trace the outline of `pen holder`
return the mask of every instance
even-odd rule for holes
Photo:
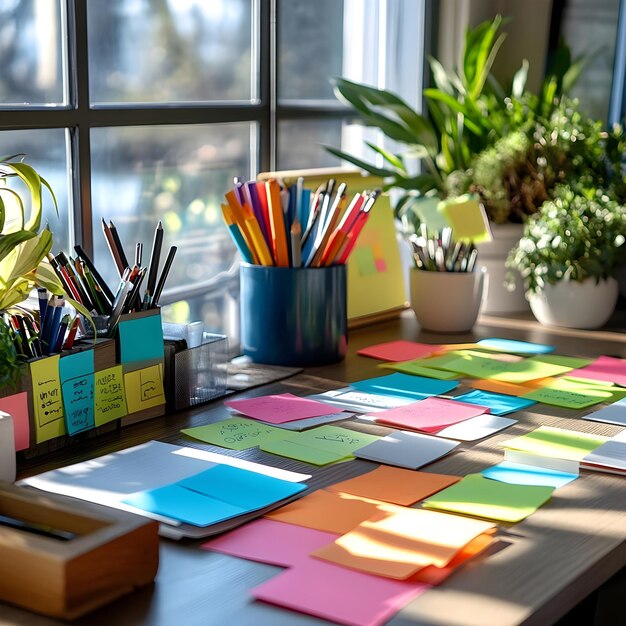
[[[448,333],[469,331],[475,323],[479,313],[485,288],[486,272],[484,268],[469,272],[430,271],[412,268],[410,278],[411,305],[422,330]]]
[[[347,339],[346,269],[344,265],[316,268],[297,268],[271,267],[242,263],[240,269],[241,338],[243,353],[256,362],[277,365],[309,366],[327,364],[342,360],[345,356]]]

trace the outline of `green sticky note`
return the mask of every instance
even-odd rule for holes
[[[501,444],[506,448],[543,456],[575,461],[580,460],[609,439],[605,437],[572,430],[543,426],[525,435],[508,440]]]
[[[307,445],[321,449],[338,453],[343,457],[349,456],[356,450],[380,439],[380,436],[371,435],[336,426],[326,425],[304,431],[286,439],[294,440],[301,445]]]
[[[344,456],[340,451],[332,451],[307,445],[303,445],[295,441],[288,439],[274,439],[261,444],[260,449],[264,451],[316,465],[325,465],[344,460],[348,460],[351,456]]]
[[[532,391],[522,395],[521,397],[531,399],[546,404],[575,409],[580,409],[611,400],[613,396],[611,392],[605,387],[593,387],[579,384],[573,381],[565,379],[558,379],[549,385]]]
[[[446,369],[468,376],[479,378],[492,378],[504,372],[510,364],[494,359],[475,356],[457,356],[446,364]]]
[[[242,450],[254,447],[271,440],[285,436],[285,430],[264,424],[258,421],[244,418],[231,418],[212,424],[180,430],[181,432],[189,436],[208,443],[235,450]]]
[[[568,367],[572,369],[576,369],[584,367],[593,362],[593,359],[587,359],[583,358],[550,354],[546,354],[532,357],[530,359],[542,362],[557,365]]]
[[[153,359],[163,359],[164,353],[163,335],[160,315],[158,314],[119,321],[120,357],[122,364]]]
[[[366,276],[375,275],[377,272],[374,254],[372,248],[368,246],[369,247],[358,247],[354,249],[351,255],[351,260],[355,263],[360,276]]]
[[[438,232],[448,225],[446,218],[438,209],[440,202],[439,196],[421,197],[417,199],[412,206],[412,208],[418,216],[421,222],[426,224],[428,231],[433,232]]]
[[[386,369],[390,369],[404,373],[428,377],[443,380],[448,380],[456,378],[457,374],[454,372],[424,366],[411,361],[402,362],[378,365],[380,367]]]
[[[444,217],[448,225],[452,227],[454,240],[463,241],[476,243],[480,242],[491,241],[492,237],[488,219],[483,206],[474,198],[468,195],[464,195],[453,198],[449,198],[441,201],[438,205],[438,210]]]
[[[437,493],[422,503],[425,508],[448,511],[495,520],[499,520],[507,522],[518,522],[535,512],[542,505],[550,499],[554,488],[546,486],[517,485],[505,483],[488,479],[479,474],[469,474],[459,482]]]

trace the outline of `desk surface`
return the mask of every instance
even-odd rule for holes
[[[552,501],[522,522],[504,528],[500,547],[466,565],[443,585],[420,596],[388,623],[394,626],[551,624],[626,565],[626,478],[584,471],[580,479],[558,490]],[[161,541],[161,561],[156,585],[141,589],[76,622],[81,626],[171,626],[175,624],[190,626],[221,624],[268,626],[311,626],[327,622],[250,600],[246,590],[272,577],[279,569],[197,549],[201,541]],[[454,343],[495,336],[553,344],[559,354],[594,357],[603,353],[626,358],[626,334],[546,329],[530,321],[482,317],[472,334],[444,335],[421,333],[412,315],[405,312],[399,319],[350,332],[349,353],[344,363],[311,369],[285,380],[239,394],[241,398],[287,391],[301,395],[337,388],[348,382],[378,374],[377,361],[356,355],[356,350],[369,344],[401,338],[432,343]],[[20,465],[19,478],[111,452],[154,439],[197,447],[208,447],[181,435],[179,429],[212,422],[227,416],[221,400],[193,410],[151,420]],[[610,436],[620,431],[619,427],[577,419],[584,413],[537,404],[531,410],[514,414],[520,421],[503,432],[479,442],[464,444],[450,455],[422,470],[462,475],[481,470],[503,459],[499,442],[546,424]],[[313,489],[368,471],[374,464],[359,460],[315,470],[306,464],[276,457],[255,449],[231,454],[314,475],[309,483]],[[0,625],[49,626],[62,623],[0,604]],[[386,433],[388,429],[358,425],[369,432]]]

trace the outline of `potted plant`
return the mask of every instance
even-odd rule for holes
[[[526,222],[522,238],[511,252],[507,261],[507,266],[520,272],[524,282],[525,291],[534,315],[542,324],[578,328],[598,328],[605,324],[614,310],[618,295],[618,286],[615,276],[618,266],[626,257],[626,208],[610,198],[601,190],[595,188],[578,190],[566,185],[559,185],[553,199],[544,203],[539,211]]]

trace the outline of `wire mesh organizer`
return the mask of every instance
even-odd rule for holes
[[[169,410],[180,410],[203,403],[222,396],[226,393],[227,368],[228,360],[228,338],[223,335],[204,333],[202,339],[202,343],[198,346],[181,350],[176,352],[174,346],[166,340],[166,393]]]

